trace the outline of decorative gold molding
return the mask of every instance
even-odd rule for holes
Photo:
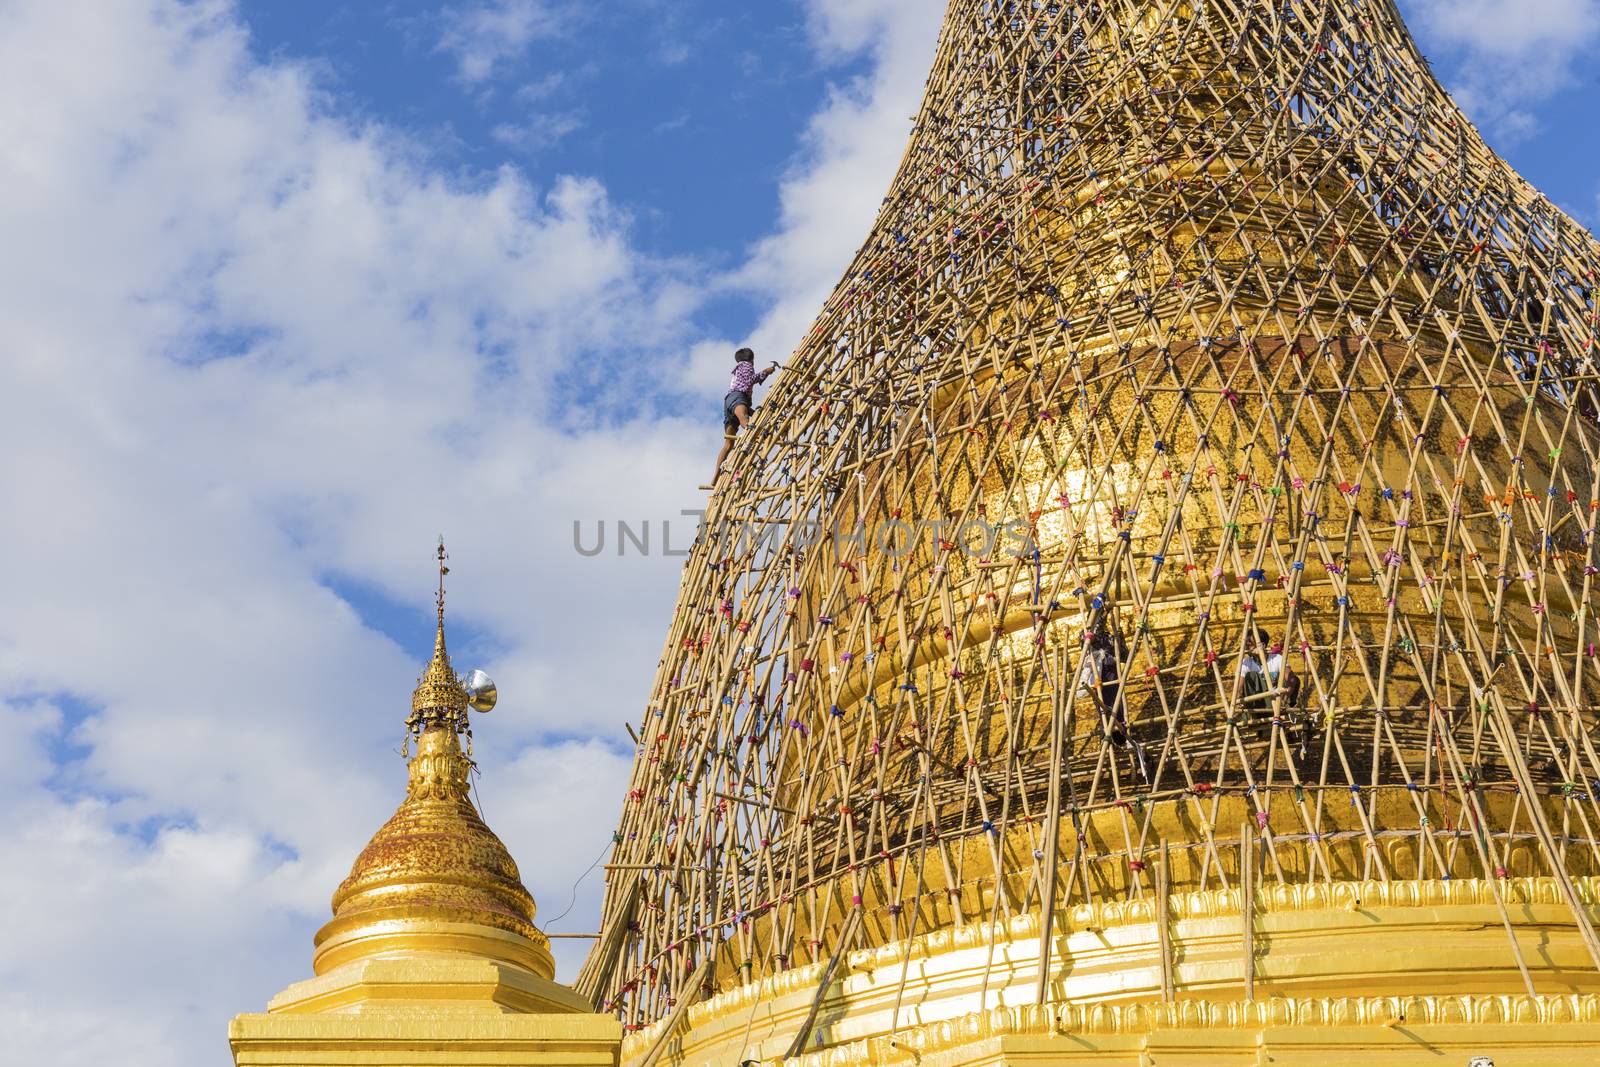
[[[1347,911],[1378,908],[1429,908],[1496,904],[1495,885],[1484,879],[1377,881],[1262,886],[1255,903],[1256,913]],[[1033,912],[993,923],[981,922],[945,928],[907,942],[899,942],[851,953],[849,961],[852,970],[871,969],[964,949],[1038,937],[1041,917]],[[1057,913],[1054,936],[1155,922],[1155,901],[1152,895],[1124,901],[1096,902]],[[1174,920],[1195,920],[1237,916],[1241,909],[1237,890],[1176,893],[1170,899],[1170,913]],[[1507,905],[1566,905],[1559,885],[1553,877],[1502,879],[1498,884],[1500,897]],[[1580,899],[1591,908],[1600,908],[1600,877],[1572,879]]]
[[[785,1067],[865,1067],[920,1060],[928,1055],[998,1037],[1076,1035],[1145,1037],[1165,1030],[1255,1030],[1282,1027],[1390,1027],[1400,1025],[1512,1025],[1543,1026],[1579,1023],[1600,1026],[1600,995],[1524,996],[1453,996],[1309,998],[1281,999],[1252,1003],[1181,1002],[1176,1004],[1019,1006],[974,1013],[956,1019],[903,1029],[893,1036],[880,1036],[814,1052],[783,1062]],[[778,1067],[779,1061],[763,1061],[762,1067]]]
[[[690,1030],[698,1028],[720,1017],[748,1009],[757,1002],[774,999],[816,986],[825,968],[826,963],[815,963],[789,970],[724,992],[690,1007],[687,1015]],[[623,1062],[655,1042],[667,1022],[663,1019],[629,1035],[623,1045]]]
[[[1508,906],[1566,907],[1559,887],[1552,878],[1512,878],[1493,884],[1486,880],[1356,882],[1315,885],[1277,885],[1263,888],[1257,897],[1256,914],[1339,913],[1379,910],[1495,907],[1495,888]],[[1239,1016],[1245,1005],[1184,1001],[1178,1004],[1064,1005],[1062,1017],[1072,1033],[1142,1033],[1152,1028],[1333,1024],[1317,1021],[1323,1006],[1352,1025],[1371,1023],[1362,1005],[1393,1004],[1396,998],[1268,1000],[1249,1007],[1254,1016]],[[939,930],[914,939],[851,952],[841,979],[969,950],[1027,942],[1040,936],[1039,915],[1026,914],[993,923],[979,922]],[[708,1030],[720,1020],[748,1015],[755,1005],[799,993],[814,993],[825,965],[816,962],[723,992],[689,1008],[687,1034]],[[1058,913],[1052,936],[1062,938],[1081,933],[1102,933],[1120,927],[1149,925],[1155,921],[1155,898],[1150,897],[1080,906]],[[1238,918],[1240,911],[1237,891],[1182,892],[1171,897],[1171,917],[1175,922]],[[1404,1003],[1426,1005],[1403,1014],[1438,1022],[1481,1021],[1475,1015],[1455,1019],[1453,1004],[1479,1005],[1471,1011],[1494,1012],[1490,1003],[1516,1003],[1519,1021],[1528,1009],[1521,1001],[1486,996],[1414,998]],[[629,1036],[622,1047],[625,1062],[657,1040],[663,1024],[659,1022]],[[1574,879],[1579,896],[1600,918],[1600,878]],[[1559,1014],[1561,1004],[1594,1001],[1593,997],[1539,999]]]

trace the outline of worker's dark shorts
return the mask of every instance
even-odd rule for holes
[[[751,393],[731,389],[725,396],[723,404],[724,426],[725,432],[730,433],[738,432],[739,422],[734,409],[742,404],[748,409],[753,407]]]

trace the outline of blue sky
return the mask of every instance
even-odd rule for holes
[[[500,683],[503,706],[478,729],[485,814],[516,854],[545,916],[555,916],[607,838],[631,757],[620,725],[642,705],[672,604],[678,560],[576,554],[572,522],[687,520],[719,439],[717,406],[730,348],[745,341],[780,359],[804,330],[870,222],[916,108],[942,6],[934,0],[774,0],[738,5],[687,0],[473,0],[330,4],[291,0],[0,0],[0,414],[14,462],[1,466],[0,552],[12,563],[0,633],[0,783],[12,816],[0,830],[0,911],[30,917],[0,940],[0,1022],[20,1063],[225,1064],[225,1021],[309,972],[310,939],[352,857],[400,798],[399,725],[431,638],[432,541],[442,531],[452,546],[451,639],[458,667],[485,665]],[[1407,0],[1425,50],[1495,144],[1550,197],[1592,228],[1600,211],[1599,0]],[[558,930],[588,929],[598,886],[591,877]]]
[[[246,5],[258,56],[322,59],[340,106],[414,133],[439,164],[469,173],[512,164],[543,180],[565,172],[602,175],[612,196],[635,212],[634,243],[664,255],[695,255],[714,265],[731,266],[774,217],[776,185],[792,161],[800,135],[831,85],[860,71],[866,61],[859,55],[821,64],[810,45],[805,6],[791,1],[743,5],[626,1],[549,15],[552,26],[532,28],[525,50],[480,54],[470,40],[448,40],[461,15],[442,14],[438,5],[416,2],[369,5],[292,2]]]
[[[570,5],[579,15],[551,14],[519,51],[467,59],[448,42],[452,9],[417,0],[371,5],[279,1],[244,5],[259,57],[314,59],[325,64],[325,83],[344,109],[414,132],[439,163],[469,173],[511,164],[539,177],[578,172],[602,176],[613,197],[636,212],[635,243],[666,256],[688,254],[729,267],[772,226],[778,182],[794,167],[802,133],[829,93],[870,71],[871,54],[860,50],[817,54],[810,6],[800,0],[768,0],[755,4],[625,0],[609,5]],[[1600,126],[1592,121],[1600,65],[1580,61],[1559,76],[1481,108],[1492,139],[1543,191],[1592,224],[1596,208]],[[1423,33],[1425,50],[1450,84],[1494,88],[1522,58],[1485,47],[1503,27],[1478,25],[1460,12],[1481,5],[1403,2]],[[1585,4],[1555,4],[1551,18],[1579,25]],[[732,305],[715,312],[752,323],[760,308]],[[1554,51],[1545,36],[1521,45],[1513,35],[1513,50]],[[1518,122],[1502,121],[1506,106],[1519,113]]]

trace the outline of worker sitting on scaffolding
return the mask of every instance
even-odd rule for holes
[[[1265,712],[1275,696],[1279,698],[1281,711],[1292,712],[1298,707],[1301,684],[1300,679],[1286,661],[1284,643],[1272,641],[1258,626],[1252,629],[1240,670],[1244,700],[1254,706],[1255,710]]]
[[[1093,695],[1099,706],[1103,734],[1115,747],[1132,752],[1138,772],[1145,781],[1149,781],[1149,772],[1143,743],[1134,737],[1129,727],[1126,702],[1123,693],[1123,668],[1128,655],[1119,630],[1110,626],[1102,626],[1090,633],[1080,674],[1079,691]]]
[[[732,450],[737,433],[749,424],[753,403],[753,391],[755,386],[765,381],[779,366],[775,363],[763,372],[754,371],[755,353],[749,348],[740,348],[735,355],[735,363],[728,391],[725,395],[723,405],[724,444],[717,458],[712,482],[704,488],[712,487],[721,474],[723,464]]]
[[[1270,651],[1270,644],[1264,632],[1258,627],[1252,627],[1247,633],[1246,647],[1240,666],[1242,700],[1253,708],[1257,708],[1267,700],[1276,670],[1281,669],[1282,660],[1281,655],[1274,657]]]
[[[1080,678],[1080,691],[1093,694],[1097,699],[1101,712],[1103,731],[1119,747],[1126,742],[1126,716],[1119,699],[1121,686],[1121,667],[1118,643],[1103,627],[1091,632],[1083,663]]]

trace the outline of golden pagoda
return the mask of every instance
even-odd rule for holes
[[[616,1064],[622,1031],[615,1017],[595,1014],[587,1001],[556,981],[548,941],[534,924],[535,906],[506,847],[481,819],[469,796],[469,776],[475,765],[460,739],[471,736],[468,707],[492,707],[492,686],[469,693],[452,668],[445,641],[443,602],[444,551],[441,543],[437,630],[433,655],[415,691],[408,720],[409,782],[404,801],[362,851],[332,899],[333,917],[315,936],[314,978],[290,986],[271,1001],[266,1013],[235,1017],[229,1031],[236,1067],[416,1067],[471,1064],[567,1067]]]
[[[597,941],[576,988],[626,1023],[625,1064],[1042,1064],[1570,1064],[1600,1059],[1600,629],[1591,610],[1600,476],[1596,282],[1600,245],[1496,156],[1438,83],[1389,0],[951,0],[911,141],[870,235],[730,461],[692,555],[645,712]]]

